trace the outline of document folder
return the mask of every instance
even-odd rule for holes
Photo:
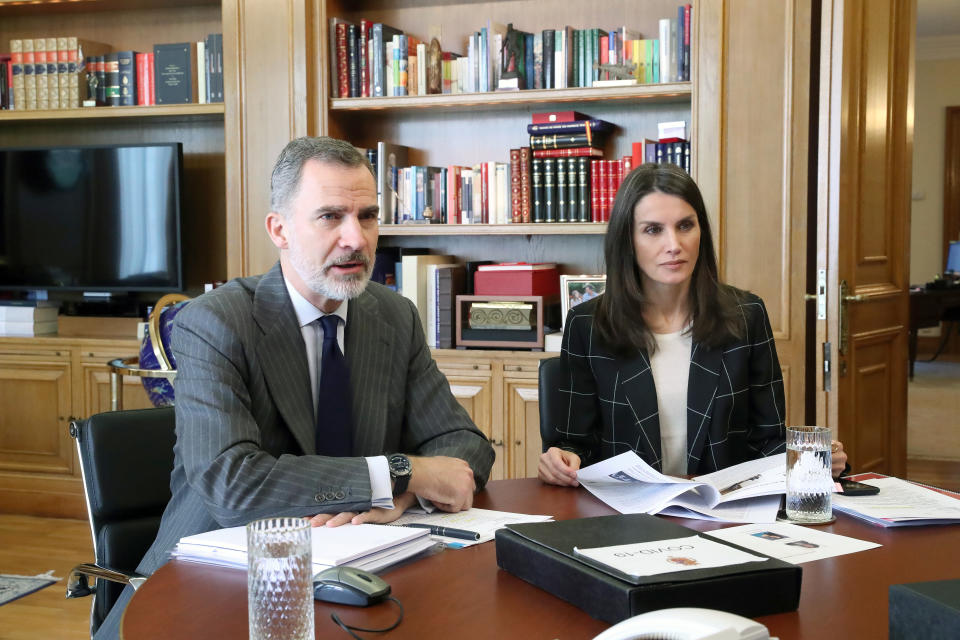
[[[699,533],[672,522],[646,514],[625,514],[563,521],[515,524],[497,531],[495,541],[498,567],[582,609],[595,618],[613,623],[643,612],[672,607],[700,607],[716,609],[751,617],[796,610],[799,602],[802,572],[800,567],[777,559],[713,568],[696,569],[632,579],[633,583],[584,562],[574,555],[573,547],[590,548],[688,537]],[[729,545],[745,551],[741,546]]]

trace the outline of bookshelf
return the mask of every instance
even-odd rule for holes
[[[69,421],[110,409],[110,381],[106,363],[111,359],[137,353],[136,318],[85,318],[61,317],[58,336],[31,338],[0,338],[0,512],[85,518],[82,485],[73,442],[68,433]],[[200,291],[204,282],[226,278],[226,176],[228,171],[225,138],[226,106],[222,103],[20,111],[0,110],[0,147],[182,142],[184,154],[182,228],[185,280],[190,291]],[[210,33],[223,31],[223,14],[234,6],[227,0],[163,0],[77,0],[70,2],[0,0],[0,51],[8,51],[10,39],[69,36],[110,44],[114,50],[152,51],[153,43],[196,41]],[[138,379],[124,379],[123,392],[127,409],[150,406]]]

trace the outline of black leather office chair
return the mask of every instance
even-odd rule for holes
[[[562,368],[560,356],[540,360],[538,375],[538,391],[540,422],[540,432],[542,444],[542,452],[544,452],[558,440],[559,432],[555,427],[559,422],[559,413],[563,399],[559,392]]]
[[[76,440],[94,546],[95,562],[77,565],[69,574],[66,598],[74,598],[94,594],[91,612],[91,635],[97,630],[125,585],[140,586],[146,578],[135,573],[135,569],[156,537],[163,511],[171,496],[169,485],[174,460],[175,420],[173,407],[151,409],[108,412],[70,423],[70,433]],[[89,586],[89,576],[97,579],[95,589]]]

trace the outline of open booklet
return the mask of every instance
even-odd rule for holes
[[[633,452],[629,451],[581,469],[577,474],[580,484],[602,501],[622,513],[640,513],[674,515],[683,517],[732,522],[775,522],[781,494],[785,493],[786,460],[785,453],[749,461],[689,480],[665,475],[656,471]]]
[[[833,500],[833,509],[884,527],[960,523],[960,494],[896,478],[874,473],[864,473],[849,477],[850,479],[881,488],[877,495],[854,496],[834,495]]]
[[[316,527],[311,529],[312,541],[312,561],[314,574],[331,566],[348,565],[370,571],[378,571],[427,550],[436,544],[425,529],[390,527],[373,524],[361,524],[336,527]],[[209,564],[242,568],[247,568],[247,536],[245,527],[240,526],[207,532],[182,538],[171,553],[173,557]]]

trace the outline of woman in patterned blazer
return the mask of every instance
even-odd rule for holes
[[[606,292],[569,310],[561,351],[563,367],[559,393],[563,400],[553,439],[539,461],[538,476],[546,483],[575,486],[578,468],[632,449],[654,468],[671,475],[701,474],[785,450],[785,414],[783,382],[769,319],[761,298],[720,282],[709,222],[698,186],[684,171],[671,164],[645,164],[630,172],[618,190],[605,240]],[[847,459],[840,443],[834,442],[833,471],[838,476]]]

